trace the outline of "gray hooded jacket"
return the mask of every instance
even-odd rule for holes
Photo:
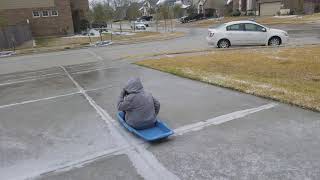
[[[144,129],[148,128],[153,127],[156,121],[156,117],[158,114],[160,109],[160,105],[159,101],[154,98],[151,94],[144,91],[143,86],[139,78],[134,78],[129,80],[127,84],[121,93],[117,105],[119,111],[125,111],[125,119],[126,123],[133,127],[137,129]]]

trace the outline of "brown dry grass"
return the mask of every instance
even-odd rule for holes
[[[69,49],[80,48],[90,44],[90,41],[88,37],[69,38],[57,37],[43,37],[36,39],[37,47],[33,48],[18,48],[16,51],[17,54],[22,54],[39,53],[46,52],[59,51]],[[181,37],[186,34],[182,32],[170,32],[166,33],[150,32],[138,32],[134,35],[129,36],[119,35],[113,35],[113,43],[127,44],[147,42],[150,41],[158,41],[176,38]],[[100,41],[100,37],[91,37],[92,42]],[[110,40],[110,35],[105,35],[102,40]]]
[[[316,22],[320,22],[320,13],[317,13],[317,14],[301,16],[293,17],[282,18],[270,17],[252,17],[248,16],[234,17],[226,17],[221,20],[217,20],[213,19],[198,21],[192,23],[186,24],[187,26],[200,27],[207,27],[211,26],[215,24],[226,23],[226,22],[242,20],[256,19],[256,22],[266,25],[270,25],[289,24],[302,24]]]
[[[176,75],[193,79],[216,85],[230,88],[247,93],[270,98],[314,110],[320,111],[320,46],[308,46],[306,47],[270,49],[218,51],[200,55],[168,57],[154,60],[155,59],[146,60],[136,63],[139,65],[171,73]]]
[[[76,37],[72,38],[58,37],[39,37],[41,38],[36,38],[36,43],[38,47],[45,47],[62,46],[78,44],[78,45],[91,43],[90,42],[90,38],[88,37]],[[160,36],[160,33],[154,32],[138,32],[135,34],[130,36],[124,35],[113,35],[112,38],[115,42],[123,40],[134,40],[147,37],[155,37]],[[105,40],[110,40],[112,35],[108,34],[104,34],[106,35],[102,35],[102,39]],[[100,37],[91,37],[91,41],[93,42],[100,41]]]

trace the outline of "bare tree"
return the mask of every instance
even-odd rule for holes
[[[175,18],[179,18],[183,16],[183,8],[182,10],[181,5],[174,5],[173,8],[173,17]]]
[[[127,9],[126,14],[126,18],[130,21],[135,19],[139,17],[140,15],[139,9],[140,7],[138,3],[134,2],[132,3],[131,3]]]
[[[169,6],[166,4],[162,5],[161,5],[159,9],[161,15],[164,20],[164,28],[166,32],[167,30],[167,20],[169,17]]]
[[[8,42],[8,38],[5,30],[2,29],[8,26],[8,20],[4,17],[0,17],[0,32],[1,30],[4,35],[5,40]]]

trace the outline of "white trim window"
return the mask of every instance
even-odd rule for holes
[[[58,16],[59,15],[57,10],[52,10],[51,12],[51,16]]]
[[[49,17],[49,11],[47,10],[43,10],[42,13],[42,17]]]
[[[34,11],[32,12],[33,18],[39,18],[40,16],[40,12],[38,11]]]

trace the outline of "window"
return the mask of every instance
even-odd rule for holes
[[[227,31],[242,31],[243,29],[243,24],[236,24],[228,26],[227,27]]]
[[[264,32],[266,32],[266,28],[262,27],[263,26],[256,25],[257,27],[257,31]]]
[[[51,16],[58,16],[58,11],[56,10],[52,10],[51,12]]]
[[[42,12],[42,17],[48,17],[49,15],[49,11],[45,10],[43,11]]]
[[[257,31],[257,26],[254,24],[245,24],[245,30],[248,31]]]
[[[40,12],[38,11],[34,11],[32,12],[33,14],[34,19],[35,18],[40,17]]]
[[[248,31],[258,31],[263,32],[263,29],[266,29],[264,27],[254,24],[247,23],[249,24],[245,24],[245,30]]]

